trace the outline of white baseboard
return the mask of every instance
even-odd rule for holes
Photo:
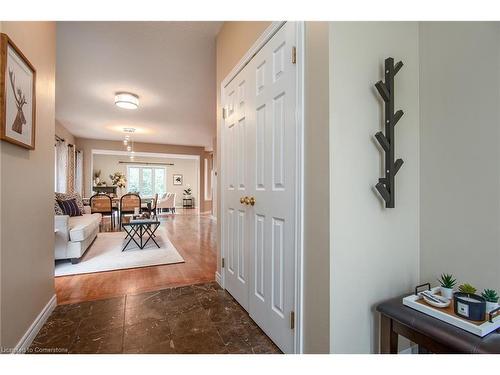
[[[221,275],[217,270],[215,274],[215,279],[218,284],[219,284],[221,288],[223,288],[222,277]]]
[[[49,317],[55,308],[57,304],[56,294],[55,293],[39,314],[28,329],[16,346],[12,352],[16,354],[25,353],[30,346],[34,339]]]

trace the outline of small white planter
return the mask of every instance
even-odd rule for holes
[[[486,313],[488,313],[492,311],[493,310],[498,307],[498,303],[496,302],[490,302],[486,301]]]
[[[453,296],[453,288],[448,288],[440,287],[441,295],[446,298],[451,300]]]

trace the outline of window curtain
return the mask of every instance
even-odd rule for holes
[[[65,141],[57,140],[56,145],[56,182],[57,180],[56,188],[56,192],[65,193],[67,192],[67,181],[68,159],[68,146]]]
[[[74,192],[75,182],[75,148],[73,145],[69,145],[68,148],[67,169],[67,193],[72,193]]]
[[[79,193],[82,197],[83,193],[83,151],[79,150],[77,150],[75,154],[76,155],[75,160],[75,192]]]

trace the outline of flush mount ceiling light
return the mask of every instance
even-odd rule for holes
[[[124,92],[120,92],[115,94],[115,105],[121,108],[130,109],[137,109],[139,105],[139,98],[137,95],[130,93]]]

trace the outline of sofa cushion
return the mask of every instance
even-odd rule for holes
[[[54,215],[64,215],[64,214],[58,202],[57,201],[56,199],[54,202]]]
[[[58,200],[62,200],[75,199],[78,206],[78,207],[83,214],[84,211],[84,206],[82,198],[80,194],[75,192],[76,193],[57,193],[56,191],[55,195],[55,199]]]
[[[58,200],[58,202],[62,210],[65,215],[69,215],[71,217],[75,216],[79,216],[83,215],[77,204],[75,199],[69,199],[67,200]]]
[[[81,216],[75,216],[69,218],[68,226],[70,241],[75,242],[83,241],[84,240],[91,235],[94,230],[99,226],[102,216],[98,212],[93,214],[85,214]]]

